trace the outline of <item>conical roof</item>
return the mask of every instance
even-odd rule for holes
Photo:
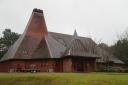
[[[11,59],[23,59],[21,58],[27,59],[31,58],[34,53],[39,46],[42,41],[45,41],[45,37],[49,36],[48,35],[47,29],[44,18],[43,11],[38,9],[34,9],[31,16],[29,21],[24,32],[20,37],[14,44],[15,45],[12,45],[8,51],[3,57],[1,60],[1,61]],[[48,54],[46,55],[49,55],[49,52],[47,52]],[[48,49],[47,46],[46,48]]]

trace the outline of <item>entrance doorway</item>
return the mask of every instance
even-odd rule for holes
[[[76,64],[78,73],[79,72],[83,72],[84,70],[83,66],[83,62],[81,61],[78,61]]]
[[[73,64],[74,62],[74,70],[77,72],[84,72],[84,61],[80,59],[75,59],[77,60],[74,60]]]

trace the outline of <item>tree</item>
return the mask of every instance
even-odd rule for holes
[[[14,44],[14,42],[18,39],[20,35],[18,33],[12,32],[11,33],[11,29],[5,29],[3,32],[3,37],[0,38],[0,58],[7,52],[10,46]]]
[[[123,40],[118,40],[117,42],[113,47],[114,51],[114,55],[119,58],[119,59],[123,61],[128,65],[128,40],[126,39],[121,39]]]
[[[99,43],[97,46],[107,51],[109,51],[109,46],[107,44],[103,43]]]
[[[111,49],[113,50],[114,55],[124,62],[128,68],[128,31],[127,31],[125,32],[121,35],[116,43],[112,46],[111,45]]]

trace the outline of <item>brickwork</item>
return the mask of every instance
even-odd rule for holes
[[[62,60],[58,59],[47,59],[33,60],[35,59],[31,60],[13,60],[5,61],[0,63],[0,72],[10,72],[18,70],[16,69],[21,69],[25,70],[26,69],[30,69],[31,64],[32,65],[35,65],[37,70],[41,71],[39,72],[79,72],[81,71],[78,71],[78,67],[76,66],[74,66],[80,64],[80,62],[83,62],[82,70],[83,69],[81,72],[89,72],[95,71],[96,65],[95,60],[87,60],[89,61],[85,60],[81,61],[76,64],[76,62],[74,62],[72,58],[66,58]]]

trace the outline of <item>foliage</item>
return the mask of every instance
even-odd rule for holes
[[[110,46],[109,46],[106,44],[102,43],[98,44],[98,46],[104,49],[115,56],[116,57],[123,61],[125,63],[125,67],[127,67],[128,69],[128,31],[125,31],[118,39],[116,43],[114,45]]]
[[[97,46],[107,51],[109,51],[109,46],[107,44],[103,43],[99,43]]]
[[[127,67],[128,67],[128,36],[126,37],[124,37],[120,39],[111,47],[113,50],[114,55],[120,59],[120,60],[124,61]]]
[[[6,53],[11,45],[15,43],[14,42],[18,39],[20,35],[17,33],[13,32],[12,33],[10,29],[5,29],[3,32],[3,37],[0,38],[0,58]]]
[[[38,73],[28,74],[30,73],[26,74],[22,73],[18,74],[14,73],[15,74],[0,74],[0,85],[128,85],[128,74],[126,73]]]
[[[128,68],[125,68],[124,72],[128,73]]]
[[[97,72],[125,72],[125,70],[123,68],[119,67],[107,66],[102,65],[97,67]]]

